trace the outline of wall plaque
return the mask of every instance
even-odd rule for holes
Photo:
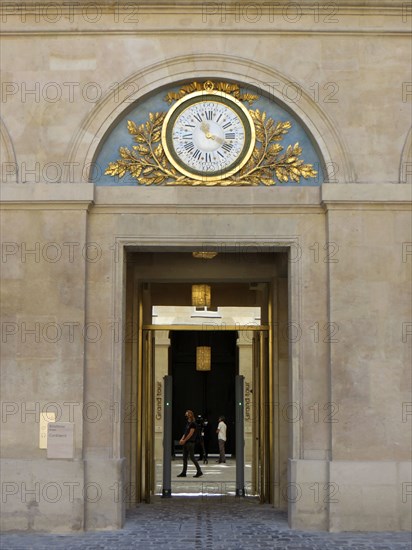
[[[70,422],[56,422],[48,424],[47,451],[47,459],[74,459],[74,423]]]

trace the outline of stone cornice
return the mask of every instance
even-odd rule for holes
[[[171,36],[191,33],[224,34],[250,34],[257,35],[290,34],[395,35],[409,34],[411,29],[412,9],[411,3],[398,1],[368,2],[341,1],[337,2],[316,2],[304,5],[287,0],[275,1],[243,2],[232,0],[225,2],[141,2],[102,1],[98,2],[71,1],[63,2],[28,1],[12,3],[0,0],[3,35],[80,35],[123,35],[166,34]],[[182,29],[181,17],[189,18]]]
[[[88,209],[92,203],[94,198],[94,185],[90,183],[76,184],[16,184],[1,184],[0,191],[1,209],[57,209],[61,210],[78,209]]]
[[[321,203],[327,210],[336,209],[350,210],[354,209],[383,210],[411,210],[412,204],[412,186],[408,184],[385,184],[358,183],[354,184],[323,184],[321,188]]]
[[[340,9],[361,11],[367,13],[377,13],[383,10],[394,9],[403,9],[405,5],[405,0],[337,0],[330,2],[327,0],[319,3],[319,7],[336,4]],[[28,7],[35,6],[59,5],[66,6],[71,4],[80,9],[85,6],[98,6],[108,10],[117,8],[120,4],[127,5],[127,2],[116,0],[100,0],[94,1],[80,0],[71,2],[64,0],[54,0],[54,3],[47,0],[23,0],[25,1],[11,3],[15,5],[24,4]],[[136,0],[133,2],[129,2],[143,8],[155,8],[159,9],[170,8],[184,8],[186,14],[190,8],[196,9],[201,5],[198,1],[190,0]],[[302,9],[312,9],[315,4],[309,5],[300,4],[291,0],[285,0],[282,2],[272,2],[277,7],[294,3],[299,4]],[[237,4],[252,4],[244,0],[226,0],[224,3],[228,8]],[[10,0],[0,0],[0,6],[10,5]]]
[[[144,214],[178,213],[189,212],[202,214],[215,212],[224,213],[238,212],[255,214],[268,212],[321,214],[323,209],[364,210],[412,210],[412,186],[408,184],[379,184],[367,183],[345,184],[324,184],[320,187],[231,187],[214,188],[204,187],[189,188],[185,187],[96,187],[90,183],[69,184],[4,184],[0,187],[1,205],[2,209],[54,209],[62,210],[79,209],[90,209],[91,212],[113,214],[124,212]]]

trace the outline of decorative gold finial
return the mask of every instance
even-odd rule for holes
[[[213,82],[209,80],[205,82],[204,82],[203,86],[205,91],[212,91],[214,88],[215,87]]]
[[[197,259],[213,259],[218,254],[217,252],[207,251],[194,251],[196,252],[192,252],[192,256]]]

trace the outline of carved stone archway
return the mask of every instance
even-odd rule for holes
[[[1,183],[18,183],[18,166],[12,141],[6,126],[2,119],[0,119],[0,154],[2,161],[2,166]]]
[[[354,182],[354,171],[345,145],[333,121],[320,107],[306,90],[291,78],[267,66],[245,58],[223,55],[204,55],[184,56],[169,59],[142,69],[121,83],[117,89],[109,94],[93,109],[71,141],[67,162],[68,169],[63,181],[69,181],[69,169],[76,182],[84,181],[88,166],[90,167],[100,144],[106,133],[119,116],[123,113],[125,106],[162,87],[198,78],[209,78],[233,80],[260,89],[280,103],[285,104],[285,97],[282,91],[289,86],[299,86],[299,101],[288,106],[306,127],[311,134],[319,150],[324,163],[325,181],[336,182],[336,170],[339,169],[339,182],[344,183]],[[117,94],[116,101],[113,94]],[[275,88],[273,82],[278,84]]]

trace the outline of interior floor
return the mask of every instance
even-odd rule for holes
[[[208,463],[199,462],[203,473],[203,477],[194,479],[193,477],[196,472],[194,465],[189,461],[186,478],[176,478],[182,468],[182,456],[176,456],[172,463],[172,494],[183,496],[207,496],[226,497],[235,496],[236,492],[236,460],[233,458],[226,457],[226,463],[222,464],[217,463],[217,455],[213,455],[208,457]],[[244,474],[245,478],[245,490],[246,496],[256,496],[252,489],[252,466],[251,462],[245,462]],[[156,461],[156,485],[155,494],[162,495],[162,461]]]

